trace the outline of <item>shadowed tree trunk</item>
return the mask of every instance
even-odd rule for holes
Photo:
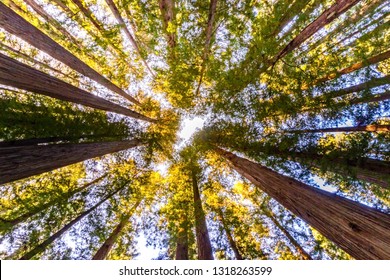
[[[268,168],[256,163],[240,157],[219,148],[215,148],[216,152],[229,161],[233,168],[239,173],[280,203],[286,208],[296,215],[304,220],[356,259],[390,259],[390,215],[333,194],[310,186],[291,178],[277,173]]]
[[[194,198],[194,212],[195,218],[196,234],[198,254],[198,260],[213,260],[212,248],[206,223],[205,214],[203,210],[196,175],[195,170],[191,170],[192,176],[192,182]]]
[[[238,260],[243,260],[243,258],[241,254],[230,230],[229,226],[226,222],[224,218],[223,213],[221,209],[218,209],[217,212],[218,217],[220,220],[226,233],[228,240],[232,250],[233,250],[235,257]]]
[[[139,140],[129,140],[109,142],[84,143],[76,144],[57,144],[45,145],[25,146],[0,148],[0,184],[2,184],[50,171],[58,168],[107,154],[129,149],[144,144]]]
[[[165,32],[167,41],[168,42],[168,46],[172,49],[176,46],[176,33],[170,32],[168,29],[170,23],[174,22],[176,18],[175,5],[175,0],[159,0],[159,7],[161,12],[163,24],[163,28]]]
[[[321,14],[317,19],[307,26],[291,41],[271,60],[271,64],[275,64],[280,58],[282,58],[289,53],[300,46],[304,42],[319,30],[337,18],[359,2],[359,0],[342,0],[338,1],[328,9]]]
[[[79,59],[31,24],[5,5],[0,2],[0,26],[8,32],[22,39],[28,43],[53,57],[73,69],[97,82],[130,101],[136,104],[140,104],[140,103],[117,86],[101,75]]]
[[[389,132],[390,130],[390,125],[378,125],[375,124],[371,125],[367,125],[351,127],[341,127],[333,128],[313,129],[293,130],[286,131],[284,132],[291,133],[315,133],[336,132]]]
[[[130,210],[128,214],[124,215],[121,219],[119,223],[107,239],[102,245],[93,257],[92,260],[105,260],[111,250],[117,239],[122,233],[124,228],[129,224],[130,220],[131,217],[141,202],[141,200],[140,200],[136,202],[136,203]]]
[[[109,111],[146,121],[153,121],[153,120],[143,115],[106,100],[76,87],[61,80],[39,71],[4,55],[0,53],[0,83],[6,85],[11,86],[55,98],[102,110]]]
[[[9,229],[25,221],[29,218],[52,206],[57,204],[66,203],[69,198],[70,198],[77,193],[81,192],[85,190],[89,187],[95,184],[100,181],[108,175],[107,173],[106,173],[92,181],[74,190],[64,194],[57,198],[41,205],[26,213],[18,217],[11,220],[8,220],[0,219],[0,230],[3,229]]]
[[[78,222],[83,218],[99,207],[102,204],[126,186],[126,184],[125,183],[122,187],[103,198],[103,199],[94,206],[88,210],[83,212],[77,217],[67,224],[62,228],[43,242],[30,251],[23,255],[20,259],[21,260],[27,260],[42,252],[51,244],[57,239],[59,238],[74,225]]]
[[[182,210],[179,215],[180,221],[180,225],[178,229],[177,235],[176,246],[175,256],[175,260],[188,260],[189,258],[189,251],[188,253],[189,246],[188,233],[189,229],[188,214],[188,210],[187,210],[189,205],[187,202],[186,204]]]

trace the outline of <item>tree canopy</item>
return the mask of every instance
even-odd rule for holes
[[[390,259],[390,0],[384,0],[155,0],[3,0],[0,6],[0,259],[135,259],[145,249],[138,242],[143,236],[147,246],[159,251],[155,259],[304,259]],[[204,124],[184,139],[180,137],[186,123],[199,118]]]

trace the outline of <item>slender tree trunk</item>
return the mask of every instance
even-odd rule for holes
[[[213,32],[213,26],[214,24],[217,5],[217,0],[210,0],[210,5],[208,19],[206,30],[206,37],[204,49],[202,57],[202,62],[199,81],[198,84],[195,95],[198,96],[199,92],[203,79],[204,72],[206,67],[206,62],[209,54],[211,42],[211,40]]]
[[[303,259],[308,260],[312,260],[311,256],[310,256],[294,238],[281,224],[274,216],[271,212],[267,210],[263,210],[263,212],[273,223],[278,229],[282,231],[282,233],[286,236],[289,241],[299,253],[302,257]]]
[[[188,251],[189,247],[188,234],[189,229],[188,214],[188,210],[187,210],[189,205],[187,204],[184,209],[179,209],[183,212],[180,212],[179,216],[180,220],[180,225],[178,229],[177,235],[176,246],[175,256],[175,260],[187,260],[189,259],[189,255]]]
[[[212,248],[206,223],[205,214],[203,210],[199,191],[198,184],[195,172],[192,169],[192,180],[194,199],[194,210],[195,218],[196,234],[198,254],[198,260],[213,260]]]
[[[106,173],[90,182],[85,184],[84,185],[57,198],[41,205],[32,210],[31,211],[21,215],[18,217],[11,220],[7,220],[1,219],[0,224],[0,229],[8,229],[17,225],[23,222],[24,222],[31,217],[52,206],[58,204],[66,203],[69,198],[78,193],[83,191],[89,187],[95,184],[107,176],[108,174]]]
[[[126,140],[122,141],[73,144],[62,144],[42,145],[0,148],[0,184],[2,184],[50,171],[58,168],[93,158],[102,156],[109,153],[112,153],[142,145],[141,140]]]
[[[221,209],[217,209],[217,214],[222,224],[225,231],[230,245],[232,250],[233,250],[235,257],[238,260],[243,260],[243,258],[234,239],[229,227],[226,222],[225,220]]]
[[[143,115],[94,95],[47,74],[39,71],[4,55],[0,53],[0,83],[40,94],[46,95],[50,97],[79,104],[97,109],[114,112],[120,114],[146,121],[153,121],[153,120]]]
[[[274,64],[280,59],[298,47],[309,38],[319,30],[337,18],[359,2],[359,0],[338,0],[335,4],[325,11],[314,21],[306,27],[271,60],[271,64]]]
[[[331,128],[315,129],[311,129],[295,130],[285,131],[288,133],[315,133],[336,132],[389,132],[390,130],[390,125],[379,125],[374,124],[370,125],[367,125],[351,127],[335,127]]]
[[[346,68],[337,71],[324,77],[318,79],[313,82],[313,84],[318,84],[323,82],[332,80],[342,75],[346,74],[351,73],[364,67],[378,63],[387,59],[390,58],[390,50],[385,52],[384,52],[377,55],[369,58],[363,61],[358,62]]]
[[[117,239],[122,233],[123,229],[129,224],[130,220],[131,217],[141,202],[141,200],[140,200],[136,202],[136,203],[130,210],[128,214],[124,215],[121,219],[119,223],[113,231],[108,238],[102,245],[93,257],[92,260],[105,260],[111,250]]]
[[[57,239],[60,237],[74,225],[86,216],[96,209],[115,194],[125,187],[125,185],[122,187],[103,198],[103,199],[94,206],[88,210],[83,212],[77,217],[67,224],[62,228],[43,242],[35,247],[35,248],[23,255],[20,259],[21,260],[27,260],[42,252],[51,244]]]
[[[54,41],[48,36],[32,25],[12,10],[0,2],[0,26],[8,32],[20,38],[39,49],[73,69],[97,82],[132,102],[139,105],[140,103],[117,86],[108,80],[61,46]]]
[[[216,152],[228,160],[235,170],[284,206],[296,215],[304,220],[356,259],[390,259],[390,215],[381,212],[364,205],[358,203],[310,186],[291,178],[280,174],[258,164],[230,153],[219,148],[215,148]]]
[[[113,1],[114,0],[106,0],[107,5],[108,5],[116,19],[122,30],[126,35],[133,47],[136,51],[141,59],[143,63],[150,73],[150,74],[154,75],[153,71],[151,69],[146,61],[143,57],[140,50],[138,45],[134,38],[126,26],[126,25],[118,9]]]
[[[390,91],[387,91],[381,94],[372,95],[367,97],[357,98],[350,101],[349,104],[353,105],[354,104],[369,103],[376,102],[385,101],[390,99]]]

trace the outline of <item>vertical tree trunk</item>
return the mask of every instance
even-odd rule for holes
[[[139,102],[117,86],[101,75],[79,59],[31,24],[24,19],[12,10],[0,2],[0,26],[8,32],[17,36],[28,43],[55,58],[71,68],[88,77],[134,103],[139,105]]]
[[[30,259],[36,255],[37,254],[42,252],[51,244],[74,225],[78,222],[83,218],[99,207],[102,204],[126,186],[126,184],[125,183],[122,187],[103,198],[103,199],[94,206],[88,210],[83,212],[77,217],[67,224],[62,228],[43,242],[35,247],[35,248],[23,255],[20,259],[21,260],[26,260]]]
[[[176,33],[174,32],[168,31],[168,28],[170,24],[175,21],[176,17],[175,6],[175,0],[159,0],[159,7],[161,12],[163,24],[163,28],[167,39],[168,45],[172,50],[176,45]]]
[[[72,144],[63,144],[41,145],[30,146],[10,147],[0,148],[0,184],[10,182],[49,171],[92,158],[97,157],[142,145],[141,140],[125,140],[123,141],[90,143]]]
[[[117,239],[122,233],[123,229],[129,224],[130,220],[131,217],[141,202],[141,200],[138,200],[135,205],[131,208],[128,214],[124,215],[121,219],[119,223],[107,239],[102,245],[93,257],[92,260],[105,260],[111,250]]]
[[[225,231],[230,245],[232,250],[233,250],[235,257],[238,260],[243,260],[243,258],[239,251],[238,247],[234,239],[230,229],[226,222],[224,218],[223,213],[221,209],[217,209],[217,214],[222,224]]]
[[[186,208],[182,210],[186,212],[180,214],[180,225],[177,234],[176,248],[175,255],[175,260],[187,260],[189,259],[188,246],[188,233],[189,227]]]
[[[2,54],[0,54],[0,83],[6,85],[11,86],[62,100],[71,102],[101,110],[109,111],[146,121],[153,121],[153,120],[143,115],[94,95],[65,82],[17,61]]]
[[[18,217],[11,220],[5,220],[1,219],[0,222],[0,230],[4,229],[6,230],[19,224],[25,221],[29,218],[54,205],[59,204],[66,203],[70,197],[71,198],[74,195],[85,190],[86,189],[91,186],[98,182],[107,176],[108,174],[106,173],[101,176],[90,182],[85,184],[82,186],[59,197],[41,205],[32,210],[31,211],[21,215]]]
[[[195,172],[192,169],[192,182],[194,198],[194,210],[195,218],[196,234],[198,254],[198,260],[213,260],[212,248],[206,223],[205,215],[203,209],[199,191],[198,184]]]
[[[215,148],[216,152],[228,160],[234,169],[285,207],[296,215],[304,220],[356,259],[390,259],[390,215],[319,189],[307,185],[289,177],[280,174],[258,164],[230,153],[219,148]]]

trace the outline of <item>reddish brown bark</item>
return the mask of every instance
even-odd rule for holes
[[[12,10],[0,2],[0,26],[8,32],[11,33],[27,42],[33,46],[39,49],[73,69],[97,82],[132,102],[136,104],[140,103],[117,86],[108,80],[61,46],[54,41],[48,36],[32,25]]]
[[[129,224],[131,216],[132,216],[134,212],[140,204],[142,200],[139,200],[130,210],[128,214],[124,215],[121,219],[119,223],[115,228],[107,239],[95,254],[92,259],[93,260],[105,260],[115,243],[118,238],[122,233],[124,228]]]
[[[0,148],[0,184],[10,182],[56,169],[65,166],[86,160],[92,158],[97,157],[142,145],[141,141],[137,140],[124,140],[124,141],[90,143],[72,144],[60,144],[42,145],[24,146]]]
[[[293,213],[304,220],[356,259],[390,259],[390,215],[333,194],[310,186],[291,178],[277,173],[268,168],[264,167],[259,164],[237,156],[219,148],[215,148],[216,152],[228,160],[235,170],[280,203]]]
[[[170,23],[174,22],[176,17],[175,8],[175,0],[159,0],[159,7],[161,12],[163,23],[163,28],[165,32],[168,44],[168,45],[172,50],[176,45],[176,33],[171,32],[167,30]]]
[[[234,239],[228,224],[227,223],[223,215],[223,214],[222,210],[218,209],[217,212],[217,214],[222,224],[227,236],[230,246],[234,253],[236,259],[239,260],[243,260],[243,258]]]
[[[198,260],[213,260],[212,248],[206,223],[205,215],[203,209],[199,191],[198,184],[195,172],[191,170],[192,176],[192,182],[194,198],[194,209],[195,219],[196,235],[198,255]]]
[[[39,71],[4,55],[0,53],[0,83],[6,85],[36,93],[45,95],[62,100],[71,102],[101,110],[109,111],[146,121],[150,121],[153,122],[153,120],[129,109],[128,109],[82,90],[61,80]]]
[[[374,124],[372,125],[367,125],[351,127],[343,127],[331,128],[315,129],[311,129],[295,130],[287,131],[285,132],[292,133],[315,133],[336,132],[389,132],[390,130],[390,125],[378,125]]]

